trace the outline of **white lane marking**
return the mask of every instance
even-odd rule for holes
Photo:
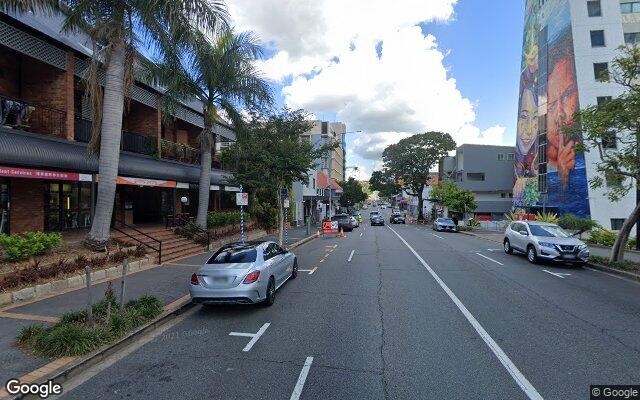
[[[480,253],[476,252],[475,254],[476,254],[484,258],[493,262],[502,266],[504,265],[504,264],[500,262],[486,256]]]
[[[252,337],[252,338],[247,345],[243,348],[243,352],[247,352],[251,350],[252,347],[257,341],[264,333],[270,325],[270,323],[265,323],[258,331],[258,332],[254,334],[250,333],[236,332],[230,332],[229,335],[231,336]]]
[[[566,273],[559,273],[548,271],[550,270],[543,269],[543,271],[558,277],[564,279],[566,275],[567,276],[569,276],[572,274]]]
[[[360,235],[360,237],[362,237],[364,232],[361,232]]]
[[[503,251],[503,249],[487,249],[487,251],[491,252],[498,251]]]
[[[529,398],[533,400],[542,400],[543,398],[533,386],[520,371],[517,367],[495,341],[491,337],[488,333],[451,290],[424,260],[396,231],[389,227],[392,231],[409,249],[431,275],[444,291],[451,299],[458,308],[488,346],[514,380]]]
[[[432,235],[441,239],[444,239],[444,237],[442,237],[436,234],[432,233]]]
[[[314,273],[318,268],[319,267],[313,267],[315,268],[308,270],[310,269],[300,269],[297,271],[302,272],[308,272],[309,274],[310,275]]]
[[[351,262],[352,258],[354,254],[355,250],[352,250],[348,258],[348,262]]]
[[[296,385],[292,394],[289,400],[297,400],[299,399],[303,389],[307,376],[313,361],[313,357],[307,357],[304,364],[297,381]]]

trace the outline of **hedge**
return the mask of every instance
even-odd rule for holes
[[[209,228],[226,226],[230,225],[239,224],[240,220],[240,211],[224,211],[222,212],[209,212],[207,219],[207,225]],[[252,218],[249,212],[244,212],[244,220],[246,221]]]
[[[62,242],[62,235],[59,233],[27,232],[22,234],[11,234],[13,235],[0,234],[0,245],[4,250],[8,258],[15,261],[20,261],[33,256],[45,254],[54,247],[59,246]]]

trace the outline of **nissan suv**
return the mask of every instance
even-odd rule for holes
[[[556,224],[533,221],[514,221],[506,229],[503,244],[505,253],[512,254],[514,250],[525,253],[529,262],[536,263],[543,260],[581,265],[587,262],[589,257],[589,251],[587,245],[578,239],[569,234]]]

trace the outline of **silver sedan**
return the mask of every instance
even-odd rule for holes
[[[189,290],[193,302],[207,304],[219,304],[223,303],[246,304],[263,303],[270,306],[274,303],[276,290],[280,288],[288,279],[295,279],[298,271],[297,257],[291,252],[281,247],[276,243],[271,241],[258,242],[234,243],[222,247],[199,269],[192,275]]]

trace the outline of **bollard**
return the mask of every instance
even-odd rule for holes
[[[86,266],[85,269],[86,274],[87,290],[87,316],[89,327],[93,327],[93,323],[92,302],[92,293],[91,285],[92,287],[91,278],[91,271],[90,266]]]
[[[125,259],[123,262],[122,270],[120,295],[119,306],[120,311],[122,311],[124,306],[125,290],[126,282],[126,277],[128,270],[128,259]]]

